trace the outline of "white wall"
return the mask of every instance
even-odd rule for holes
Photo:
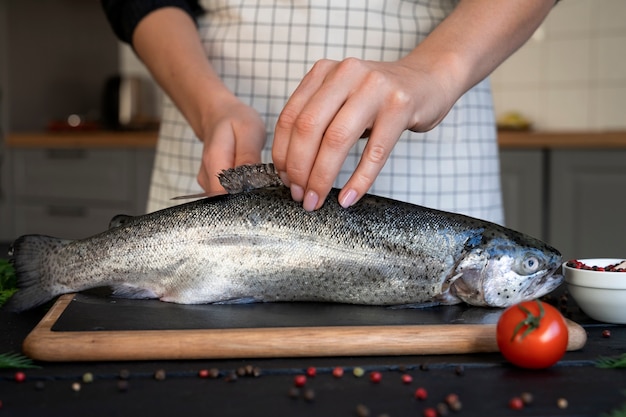
[[[536,129],[547,130],[617,130],[626,128],[626,0],[562,0],[554,9],[532,39],[492,74],[495,106],[497,114],[512,111],[519,111],[533,121]]]

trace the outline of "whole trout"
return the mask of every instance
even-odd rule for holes
[[[554,273],[562,262],[559,252],[541,241],[504,227],[462,215],[440,211],[367,194],[351,208],[343,209],[337,202],[338,189],[332,190],[323,207],[314,212],[307,212],[291,199],[289,190],[280,184],[272,165],[243,166],[221,173],[221,179],[226,188],[237,192],[190,202],[141,216],[117,219],[107,231],[85,239],[72,241],[37,235],[22,236],[15,241],[12,254],[20,289],[8,302],[8,310],[21,311],[43,304],[57,295],[110,285],[117,296],[133,298],[157,298],[163,301],[185,304],[296,301],[315,301],[375,305],[409,305],[422,306],[465,302],[477,306],[505,307],[524,300],[540,297],[556,288],[563,279]]]

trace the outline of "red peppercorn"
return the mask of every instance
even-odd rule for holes
[[[14,380],[19,383],[21,383],[25,381],[26,380],[26,376],[24,372],[19,371],[14,374]]]
[[[301,387],[305,385],[307,380],[306,375],[296,375],[294,379],[294,385],[297,387]]]
[[[426,408],[423,413],[423,416],[426,417],[437,417],[437,412],[435,408]]]
[[[509,408],[513,409],[514,410],[519,410],[523,409],[524,405],[524,404],[521,398],[519,397],[513,397],[509,402]]]
[[[342,377],[344,373],[344,369],[340,367],[335,367],[332,372],[332,375],[336,378],[340,378]]]
[[[611,336],[611,331],[607,329],[602,331],[602,337],[605,338],[610,338]]]
[[[428,396],[427,392],[424,388],[420,387],[416,389],[415,394],[414,394],[416,399],[423,400],[425,400]]]
[[[413,381],[413,377],[411,375],[407,374],[403,374],[401,377],[402,382],[405,384],[409,384]]]
[[[370,373],[370,381],[374,383],[380,383],[382,379],[382,375],[381,373],[377,371],[374,371]]]
[[[445,401],[448,405],[459,402],[459,398],[457,394],[451,393],[446,396]]]
[[[203,378],[208,378],[209,376],[209,371],[206,369],[200,369],[198,373],[198,377]]]
[[[306,375],[310,377],[312,377],[316,376],[316,368],[314,367],[308,367],[306,371]]]

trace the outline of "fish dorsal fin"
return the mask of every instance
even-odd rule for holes
[[[229,194],[234,194],[261,188],[284,185],[279,176],[277,171],[272,163],[264,164],[242,165],[222,171],[218,176],[220,183]]]

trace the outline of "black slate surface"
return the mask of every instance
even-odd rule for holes
[[[161,302],[157,300],[132,300],[108,297],[106,292],[77,294],[51,329],[55,331],[82,331],[105,330],[109,331],[154,330],[182,330],[205,329],[300,327],[412,325],[429,324],[495,324],[501,313],[500,309],[483,308],[464,305],[431,307],[422,309],[373,306],[365,306],[325,303],[261,303],[226,305],[183,305]]]

